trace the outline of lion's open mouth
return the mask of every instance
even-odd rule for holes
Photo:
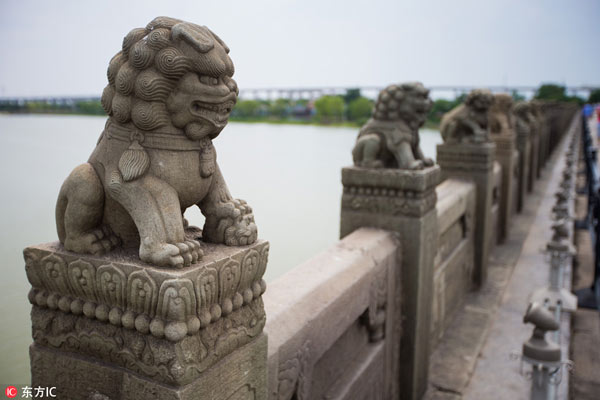
[[[199,101],[195,101],[192,103],[191,112],[196,116],[204,119],[216,125],[220,125],[225,123],[229,115],[232,110],[235,103],[234,101],[229,100],[221,103],[208,103]]]

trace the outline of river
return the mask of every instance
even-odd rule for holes
[[[260,237],[270,241],[271,247],[266,275],[267,282],[273,279],[331,245],[338,239],[341,191],[341,167],[352,164],[351,153],[358,129],[319,126],[230,123],[215,141],[219,164],[233,196],[245,199],[253,208]],[[27,294],[30,286],[26,279],[22,251],[28,245],[57,240],[53,210],[60,186],[72,169],[87,160],[105,123],[105,117],[41,115],[0,115],[0,171],[3,188],[0,202],[0,257],[3,267],[0,289],[1,296],[0,309],[1,332],[0,341],[0,384],[24,384],[29,382],[29,365],[28,346],[32,342]],[[427,157],[435,157],[435,144],[442,142],[438,132],[424,129],[421,134],[422,149]],[[203,218],[198,208],[185,211],[190,224],[202,226]]]

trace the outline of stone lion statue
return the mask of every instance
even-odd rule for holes
[[[494,101],[489,110],[488,117],[488,122],[491,134],[496,135],[512,135],[514,127],[513,114],[513,99],[511,95],[503,93],[494,95]]]
[[[232,78],[234,68],[227,45],[208,28],[168,17],[157,17],[144,28],[134,29],[124,37],[121,51],[114,56],[108,66],[108,83],[102,95],[102,105],[109,116],[106,125],[88,162],[75,168],[61,187],[56,207],[57,234],[66,249],[74,252],[100,254],[119,246],[138,247],[140,260],[160,266],[181,267],[194,263],[202,257],[198,233],[186,235],[183,211],[196,204],[206,218],[201,237],[203,241],[233,245],[246,245],[257,241],[257,230],[251,208],[242,200],[233,199],[218,166],[212,141],[225,126],[238,94],[237,84]]]
[[[533,117],[530,103],[525,101],[520,101],[515,104],[514,111],[515,125],[515,131],[519,134],[525,136],[531,135],[533,121]]]
[[[481,89],[472,90],[463,103],[444,115],[442,119],[440,129],[444,142],[449,143],[453,143],[484,142],[489,140],[488,119],[488,111],[494,102],[494,97],[489,90]]]
[[[420,82],[413,82],[396,85],[390,85],[380,92],[374,108],[373,115],[361,129],[352,153],[355,166],[370,168],[385,168],[418,169],[433,165],[433,160],[425,158],[419,145],[419,138],[418,129],[424,124],[428,112],[432,105],[428,90]]]

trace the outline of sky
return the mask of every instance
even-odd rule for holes
[[[391,83],[417,80],[427,85],[460,85],[477,86],[514,85],[536,86],[545,81],[571,85],[600,85],[600,0],[560,1],[551,0],[421,1],[381,0],[356,1],[352,0],[230,0],[224,1],[90,0],[64,1],[0,0],[0,97],[63,96],[99,96],[106,83],[106,68],[111,57],[119,51],[123,38],[132,28],[143,27],[156,16],[165,15],[208,26],[228,44],[236,69],[235,78],[241,88],[259,88],[385,86]]]

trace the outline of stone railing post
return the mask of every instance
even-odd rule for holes
[[[473,279],[475,284],[479,286],[485,282],[487,275],[488,254],[492,224],[492,219],[490,215],[492,203],[493,175],[493,167],[496,145],[492,142],[483,142],[481,143],[445,143],[437,146],[437,161],[441,168],[442,179],[451,178],[460,178],[472,180],[476,186],[476,202],[474,242],[475,247],[474,256],[475,254]]]
[[[477,286],[483,285],[486,281],[487,273],[488,255],[493,222],[491,214],[494,181],[493,177],[496,146],[490,139],[489,114],[493,112],[494,96],[489,90],[475,89],[469,93],[465,102],[444,115],[441,122],[440,129],[444,143],[437,146],[437,162],[441,168],[443,180],[450,178],[468,179],[474,182],[476,187],[476,200],[474,242],[475,249],[474,256],[473,283]],[[474,119],[473,115],[479,116]]]
[[[527,118],[526,113],[528,112],[527,103],[523,102],[519,102],[515,107],[515,118],[516,144],[519,155],[518,161],[519,165],[518,169],[519,173],[518,181],[517,211],[521,212],[524,206],[528,183],[529,178],[531,146],[529,125],[526,119]]]
[[[527,191],[532,193],[534,186],[535,182],[538,178],[538,163],[540,148],[540,137],[538,127],[534,120],[531,123],[532,126],[530,132],[530,146],[531,144],[530,157],[529,174],[527,186]]]
[[[351,167],[343,168],[342,173],[343,192],[341,218],[341,238],[361,227],[375,227],[399,233],[402,246],[403,267],[401,277],[401,286],[403,291],[402,318],[403,323],[400,362],[400,391],[405,399],[419,399],[426,389],[430,348],[429,349],[433,282],[433,264],[437,246],[437,214],[435,206],[437,198],[435,188],[439,182],[440,169],[437,165],[418,171],[396,170],[389,169],[373,170]]]
[[[258,239],[252,210],[245,201],[233,198],[217,163],[213,140],[224,128],[238,91],[227,46],[209,28],[169,17],[157,17],[146,26],[133,29],[125,37],[120,51],[110,60],[107,85],[100,101],[109,118],[89,161],[74,168],[60,189],[55,213],[59,242],[25,248],[26,274],[32,286],[30,294],[33,343],[30,347],[32,386],[56,387],[57,398],[89,400],[132,400],[136,399],[191,400],[267,399],[267,339],[263,331],[266,319],[262,298],[269,245]],[[183,216],[187,207],[197,206],[205,217],[204,228],[190,226]]]
[[[515,197],[514,189],[517,177],[515,175],[515,171],[518,161],[518,152],[516,149],[516,138],[514,132],[512,111],[513,103],[512,96],[505,94],[495,94],[495,101],[490,110],[489,114],[491,129],[491,139],[496,145],[496,161],[502,166],[502,183],[500,196],[498,229],[497,238],[499,243],[503,242],[508,234],[510,220],[515,204],[513,204]]]
[[[397,274],[396,287],[401,287],[403,292],[401,312],[395,318],[395,324],[402,323],[402,337],[400,347],[400,372],[399,376],[401,399],[419,400],[426,389],[428,377],[433,281],[433,266],[437,245],[438,234],[436,205],[437,197],[435,188],[440,178],[440,168],[424,156],[419,146],[418,130],[425,120],[426,114],[431,105],[427,90],[419,83],[407,83],[399,85],[391,85],[380,93],[372,117],[360,131],[353,153],[355,166],[342,169],[343,189],[340,232],[342,238],[360,227],[374,227],[397,232],[401,239],[403,265],[401,273]]]
[[[516,140],[514,135],[501,136],[491,135],[492,139],[496,146],[496,161],[502,166],[502,183],[500,197],[500,213],[498,227],[498,243],[504,242],[508,234],[513,207],[513,201],[515,197],[513,192],[515,179],[519,179],[515,175],[515,168],[518,161],[519,152],[516,149]]]

